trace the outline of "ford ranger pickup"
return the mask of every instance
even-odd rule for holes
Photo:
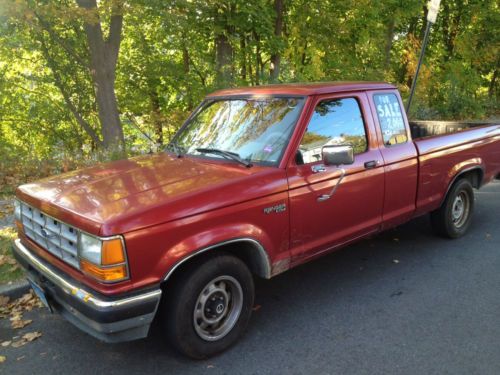
[[[361,239],[429,213],[436,233],[453,239],[464,235],[471,223],[475,190],[500,176],[500,125],[478,126],[467,124],[440,132],[422,123],[409,124],[398,90],[388,83],[338,82],[333,83],[278,85],[222,90],[207,96],[182,126],[164,152],[98,165],[20,186],[16,191],[15,216],[18,234],[12,249],[39,298],[50,308],[87,333],[107,342],[119,342],[146,337],[154,320],[174,347],[192,358],[205,358],[227,349],[242,335],[251,315],[254,298],[254,277],[269,278]]]

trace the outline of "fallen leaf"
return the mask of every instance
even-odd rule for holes
[[[15,359],[18,361],[21,360],[25,358],[24,354],[23,356],[21,356]]]
[[[394,260],[392,262],[396,264],[398,264],[400,261],[396,259],[392,259]]]
[[[5,306],[9,303],[10,299],[8,296],[6,296],[0,295],[0,306]]]
[[[21,340],[14,341],[11,346],[14,348],[18,348],[25,345],[28,342],[24,339],[19,339]]]
[[[394,243],[395,242],[399,242],[399,238],[393,238]]]
[[[20,269],[20,266],[19,265],[14,263],[14,265],[10,268],[9,272],[14,272],[19,269]]]
[[[28,319],[26,320],[16,320],[11,323],[12,328],[16,329],[20,329],[23,328],[32,323],[32,320]]]
[[[5,341],[0,344],[2,347],[6,347],[8,346],[13,342],[9,340],[10,341]]]
[[[5,356],[1,356],[0,354],[0,363],[2,363],[6,361],[6,357]]]
[[[37,331],[33,331],[35,332],[30,332],[23,335],[22,338],[28,341],[29,342],[33,341],[42,336],[42,333]]]
[[[260,310],[261,306],[262,305],[255,305],[252,309],[253,311],[257,311]]]

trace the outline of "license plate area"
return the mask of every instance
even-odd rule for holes
[[[52,309],[49,303],[46,295],[42,287],[40,287],[37,283],[32,280],[28,278],[28,281],[32,289],[37,296],[41,301],[46,308],[52,313]]]

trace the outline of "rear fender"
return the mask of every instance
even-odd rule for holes
[[[457,181],[466,175],[470,174],[471,172],[475,172],[479,174],[477,181],[471,181],[474,187],[478,188],[482,185],[484,174],[484,167],[482,166],[482,162],[480,158],[475,158],[463,162],[458,164],[453,168],[450,171],[449,175],[453,176],[449,180],[447,189],[441,200],[440,205],[441,206],[446,198],[450,190],[455,183]]]

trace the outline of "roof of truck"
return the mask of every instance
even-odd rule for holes
[[[388,89],[395,89],[396,87],[390,84],[382,82],[368,82],[360,81],[356,82],[340,81],[335,82],[301,83],[268,85],[247,87],[225,89],[214,92],[208,95],[208,97],[243,96],[254,96],[279,95],[302,96],[325,94],[339,92],[367,90]]]

